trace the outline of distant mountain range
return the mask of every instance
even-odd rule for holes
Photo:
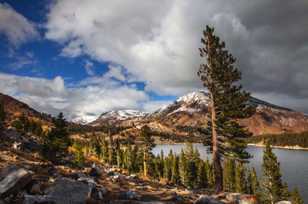
[[[198,128],[205,127],[208,111],[209,98],[207,93],[202,91],[196,91],[185,95],[179,98],[171,104],[164,106],[151,113],[144,112],[137,110],[115,110],[103,113],[94,121],[86,125],[96,127],[109,125],[121,127],[124,131],[119,134],[125,137],[129,136],[134,137],[143,125],[148,125],[157,136],[176,137],[184,139],[193,136],[199,137]],[[278,134],[286,132],[291,133],[298,133],[308,131],[308,117],[304,113],[298,112],[263,101],[256,98],[251,98],[250,103],[257,105],[257,111],[253,116],[247,119],[239,120],[240,124],[247,127],[254,135],[271,134]],[[4,102],[7,115],[7,124],[8,124],[22,114],[32,118],[38,119],[44,123],[50,124],[52,119],[50,115],[38,112],[24,103],[4,94],[0,94],[0,99]]]
[[[195,128],[203,126],[206,124],[208,110],[209,98],[207,93],[202,91],[198,91],[196,92],[192,92],[181,97],[172,103],[157,110],[151,113],[147,113],[136,110],[126,110],[112,111],[104,113],[96,120],[89,124],[93,126],[98,126],[106,124],[106,123],[121,126],[141,126],[146,124],[156,131],[167,131],[170,133],[180,133],[184,130],[192,130]],[[300,112],[297,112],[287,108],[278,106],[252,97],[250,101],[253,104],[257,106],[257,112],[250,118],[239,121],[242,125],[247,127],[254,135],[269,134],[278,134],[286,132],[298,133],[299,132],[308,131],[308,117],[304,114]]]

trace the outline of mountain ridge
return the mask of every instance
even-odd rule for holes
[[[151,113],[145,114],[141,117],[137,116],[120,120],[108,119],[108,117],[104,117],[104,120],[100,121],[100,117],[90,124],[94,124],[97,126],[100,124],[105,123],[121,125],[133,125],[137,124],[142,125],[148,124],[152,125],[156,122],[155,127],[162,126],[166,126],[172,129],[175,127],[199,127],[204,125],[207,118],[209,99],[208,94],[204,91],[194,91],[180,97],[172,103],[156,110]],[[252,97],[251,98],[250,102],[256,106],[256,113],[251,118],[240,120],[240,124],[246,126],[254,135],[269,134],[278,134],[286,132],[299,132],[308,131],[308,117],[303,113],[295,111],[291,109],[280,106]],[[105,116],[109,114],[105,114]]]

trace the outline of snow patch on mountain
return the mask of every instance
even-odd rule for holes
[[[196,103],[197,101],[197,103],[206,104],[206,106],[209,102],[209,98],[208,93],[207,93],[203,91],[199,91],[195,92],[192,92],[185,95],[181,97],[180,97],[175,101],[178,102],[182,102],[190,104],[192,103]]]
[[[126,110],[121,110],[109,111],[102,114],[101,115],[99,118],[100,119],[110,119],[110,118],[118,120],[124,120],[133,118],[138,117],[143,117],[147,115],[147,114],[148,113],[137,110],[128,109]]]

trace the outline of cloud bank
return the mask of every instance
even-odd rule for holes
[[[297,0],[282,3],[278,0],[269,1],[265,0],[254,1],[240,0],[225,1],[221,0],[214,1],[194,0],[196,1],[174,0],[141,1],[133,0],[123,2],[119,0],[110,1],[104,0],[95,0],[90,2],[71,0],[62,0],[52,5],[48,17],[46,38],[62,43],[64,47],[62,51],[69,57],[75,57],[84,53],[97,61],[116,63],[122,65],[127,72],[137,79],[144,82],[146,91],[153,91],[159,94],[178,95],[200,87],[200,82],[196,75],[200,62],[198,50],[202,30],[207,24],[215,26],[217,32],[226,42],[229,49],[238,59],[238,64],[243,74],[242,82],[245,88],[261,97],[271,95],[277,99],[283,97],[289,99],[290,103],[285,105],[294,105],[296,101],[308,101],[307,80],[308,52],[308,14],[306,10],[308,2]],[[304,104],[298,104],[295,108],[304,111],[308,111],[308,107]]]
[[[121,109],[130,108],[134,109],[142,107],[145,102],[149,101],[147,94],[143,91],[137,90],[133,87],[123,85],[116,81],[105,77],[103,84],[95,78],[88,78],[71,87],[65,85],[63,78],[59,76],[53,79],[49,79],[30,77],[24,77],[0,73],[0,90],[4,93],[15,97],[30,105],[32,107],[40,111],[50,113],[54,115],[58,114],[60,111],[64,112],[68,119],[73,120],[91,121],[95,119],[103,112],[115,109]]]
[[[8,40],[12,45],[17,46],[31,39],[38,37],[39,35],[33,23],[28,20],[23,16],[17,12],[11,7],[7,4],[3,3],[2,5],[0,2],[0,34],[3,34]]]

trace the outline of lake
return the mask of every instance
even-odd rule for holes
[[[276,155],[280,163],[282,175],[283,177],[283,181],[288,183],[289,189],[293,190],[292,189],[297,186],[299,188],[301,195],[306,203],[308,203],[308,151],[296,150],[275,149],[273,150]],[[247,149],[249,153],[254,157],[250,159],[250,163],[256,170],[259,177],[262,173],[261,169],[263,152],[263,148],[249,146]],[[165,155],[169,153],[171,149],[174,153],[179,154],[184,147],[185,149],[185,144],[165,144],[161,145],[157,145],[153,150],[154,155],[159,155],[162,149]],[[210,156],[207,152],[205,147],[201,144],[194,144],[194,147],[198,149],[199,152],[202,159],[210,158]]]

